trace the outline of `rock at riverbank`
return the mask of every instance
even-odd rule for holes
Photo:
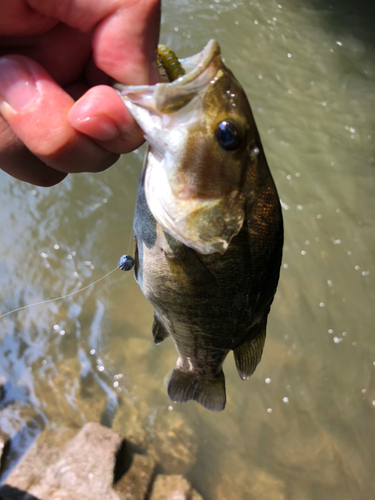
[[[152,490],[152,500],[158,500],[170,498],[174,500],[204,500],[182,476],[157,476],[157,481],[152,485],[156,463],[153,457],[134,453],[132,445],[119,434],[108,428],[95,423],[87,423],[76,436],[61,449],[35,445],[7,478],[0,490],[0,500],[90,500],[102,498],[106,500],[146,500]]]
[[[155,464],[151,457],[132,455],[128,452],[125,440],[121,436],[110,429],[95,423],[88,423],[61,451],[34,446],[18,466],[14,469],[0,489],[0,496],[6,499],[35,500],[79,499],[83,500],[97,498],[104,498],[108,500],[144,500],[152,479]]]

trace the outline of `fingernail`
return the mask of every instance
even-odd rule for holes
[[[82,119],[71,121],[72,126],[77,130],[97,140],[102,141],[108,141],[112,140],[116,138],[120,135],[120,131],[112,120],[105,116],[98,116],[96,117],[89,117]]]
[[[35,101],[39,94],[34,78],[26,63],[5,57],[0,59],[0,96],[14,111],[19,112],[27,108]]]

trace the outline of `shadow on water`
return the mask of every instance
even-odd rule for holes
[[[41,433],[45,426],[43,416],[35,414],[35,416],[27,421],[16,434],[12,436],[11,440],[7,441],[4,447],[2,460],[0,470],[0,486],[4,482],[11,471],[21,460]],[[0,495],[0,500],[1,500],[1,493]]]
[[[0,500],[40,500],[40,498],[32,495],[28,493],[17,488],[14,488],[10,486],[7,485],[0,488]]]

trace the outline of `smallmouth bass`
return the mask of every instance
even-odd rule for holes
[[[149,148],[138,184],[134,224],[134,233],[136,245],[134,275],[144,295],[154,307],[153,337],[156,344],[171,335],[179,356],[168,386],[168,394],[173,402],[196,401],[211,411],[222,411],[226,403],[225,380],[222,366],[229,351],[233,351],[237,369],[241,379],[247,379],[254,371],[261,358],[265,340],[267,319],[278,283],[283,243],[283,222],[278,196],[265,156],[249,103],[243,90],[231,72],[222,62],[219,44],[212,39],[199,54],[180,61],[185,74],[174,81],[151,86],[129,87],[117,85],[126,105],[144,132]]]

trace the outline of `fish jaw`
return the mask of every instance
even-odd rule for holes
[[[194,105],[186,106],[195,98],[199,100],[205,92],[209,84],[216,76],[222,65],[219,46],[216,41],[210,40],[202,52],[181,61],[181,63],[187,74],[170,83],[160,83],[150,86],[126,86],[119,84],[115,85],[126,106],[138,124],[142,128],[146,140],[163,155],[168,151],[171,155],[178,155],[178,150],[185,145],[188,127],[201,120],[201,111]],[[179,156],[177,156],[175,162],[179,161]]]
[[[172,191],[167,175],[167,170],[159,160],[160,156],[157,151],[150,147],[147,160],[147,169],[145,179],[145,191],[148,204],[153,215],[163,229],[180,242],[202,254],[208,254],[216,252],[224,254],[228,247],[231,240],[240,230],[243,224],[245,214],[243,207],[243,195],[238,192],[232,192],[228,197],[209,200],[205,200],[190,198],[177,198]]]
[[[117,85],[125,104],[143,131],[145,138],[151,145],[148,152],[145,185],[146,197],[150,210],[157,221],[171,236],[202,254],[218,252],[222,254],[226,251],[232,238],[240,231],[244,220],[244,198],[238,185],[224,193],[218,192],[206,193],[204,189],[198,190],[196,178],[200,175],[187,165],[186,157],[187,151],[192,151],[191,138],[202,125],[202,119],[204,111],[202,104],[209,87],[224,75],[225,69],[220,56],[220,46],[212,39],[200,53],[181,61],[186,74],[173,82],[157,84],[152,86],[129,87]],[[210,158],[210,151],[205,152],[198,146],[197,151],[204,157]],[[206,185],[210,186],[210,176],[206,174]]]

